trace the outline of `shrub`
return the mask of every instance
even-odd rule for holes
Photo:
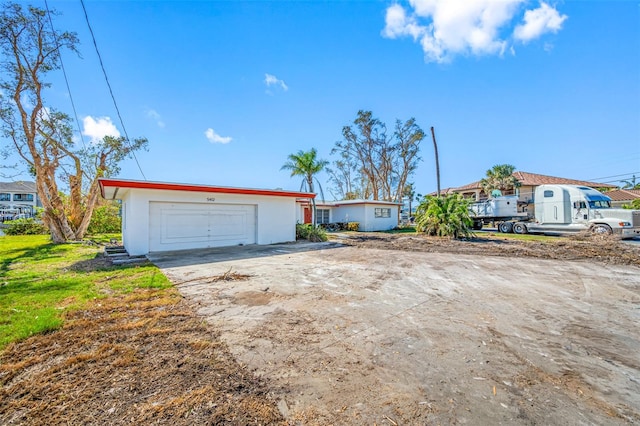
[[[440,236],[447,236],[453,238],[468,237],[473,235],[471,229],[473,225],[473,221],[470,217],[468,208],[470,201],[465,199],[459,194],[453,194],[439,197],[429,196],[425,197],[418,207],[416,214],[416,230],[419,232],[424,232],[429,235]]]
[[[112,202],[110,203],[106,203],[95,208],[92,215],[90,223],[87,230],[88,234],[119,233],[121,232],[120,206],[118,202]]]
[[[311,228],[311,229],[308,235],[307,239],[312,242],[322,242],[327,241],[328,237],[327,236],[326,231],[320,228],[316,227],[317,228]]]
[[[8,226],[2,230],[7,235],[32,235],[47,234],[48,230],[41,221],[34,218],[23,218],[3,223]]]
[[[327,241],[327,236],[325,230],[319,227],[314,228],[311,224],[296,224],[296,239],[305,239],[312,242],[320,242]]]
[[[640,210],[640,199],[634,199],[630,204],[626,204],[622,205],[623,208],[628,209]]]
[[[296,224],[296,240],[303,239],[307,239],[309,231],[311,227],[309,224]]]
[[[359,231],[359,223],[357,222],[348,222],[347,225],[346,230],[349,231]]]

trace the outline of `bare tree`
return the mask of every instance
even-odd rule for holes
[[[388,136],[385,124],[373,116],[371,111],[364,111],[360,110],[353,126],[345,126],[342,131],[344,140],[336,142],[332,154],[338,153],[342,165],[350,167],[349,171],[357,171],[361,179],[363,198],[371,198],[375,200],[398,201],[402,199],[402,194],[408,178],[413,174],[420,160],[419,153],[419,145],[425,135],[413,118],[405,122],[397,120],[392,137]],[[331,177],[337,180],[342,179],[342,184],[346,187],[345,173],[339,174],[334,173]]]
[[[47,11],[31,6],[10,3],[5,5],[0,15],[0,66],[3,71],[0,81],[0,124],[4,135],[9,141],[9,148],[18,154],[35,176],[36,189],[44,208],[43,219],[49,228],[54,242],[81,239],[85,233],[98,197],[98,178],[117,173],[119,162],[134,151],[146,147],[147,140],[143,138],[131,142],[121,138],[106,137],[101,141],[83,149],[75,145],[69,117],[65,114],[45,106],[44,90],[51,85],[44,80],[47,74],[58,69],[60,50],[64,48],[76,53],[77,36],[72,32],[56,32],[51,28]],[[69,196],[61,196],[59,182],[68,187]]]
[[[380,194],[379,183],[379,169],[382,164],[380,153],[387,142],[386,131],[386,126],[377,119],[373,117],[371,111],[358,111],[358,116],[354,122],[356,130],[349,126],[343,127],[343,141],[338,141],[331,153],[339,153],[342,158],[347,158],[357,163],[359,171],[367,182],[371,189],[371,194],[374,200],[377,200]]]
[[[339,159],[334,160],[331,167],[327,167],[326,170],[329,175],[329,180],[332,185],[330,191],[335,199],[344,200],[367,198],[367,193],[369,186],[366,180],[360,172],[357,161],[345,152],[341,152]]]
[[[394,170],[395,201],[400,201],[403,197],[408,178],[415,172],[418,162],[422,159],[419,155],[419,144],[426,137],[424,133],[416,123],[414,117],[403,123],[399,120],[396,121],[396,128],[394,133],[396,140],[395,148],[396,152]]]

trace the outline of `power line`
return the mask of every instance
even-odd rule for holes
[[[125,134],[125,140],[131,149],[130,141],[114,95],[112,88],[108,79],[106,71],[100,54],[94,34],[91,26],[89,20],[85,5],[84,0],[80,0],[84,13],[86,22],[88,26],[92,39],[99,61],[111,97],[124,134]],[[132,148],[131,152],[139,170],[144,180],[147,180],[143,172],[139,162],[135,153]]]
[[[86,145],[83,137],[74,101],[72,95],[65,67],[62,59],[62,55],[59,49],[59,44],[56,32],[52,21],[50,9],[49,9],[47,0],[45,0],[45,5],[47,12],[55,43],[58,50],[58,56],[69,96],[76,123],[81,140],[84,148],[86,149]]]

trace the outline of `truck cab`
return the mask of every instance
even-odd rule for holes
[[[611,208],[611,199],[604,194],[590,187],[573,185],[540,185],[535,192],[535,224],[526,224],[527,230],[531,232],[542,230],[562,232],[578,231],[588,229],[598,233],[615,233],[620,235],[624,238],[632,238],[640,235],[640,211],[636,211],[616,208]]]

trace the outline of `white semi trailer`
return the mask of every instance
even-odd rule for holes
[[[624,238],[633,238],[640,235],[640,210],[633,210],[611,207],[611,199],[604,194],[592,188],[574,185],[540,185],[535,190],[533,215],[529,212],[517,213],[518,196],[503,196],[472,204],[470,210],[474,223],[474,229],[480,229],[484,223],[495,222],[500,232],[521,234],[528,233],[565,233],[585,231],[606,234],[617,234]]]

